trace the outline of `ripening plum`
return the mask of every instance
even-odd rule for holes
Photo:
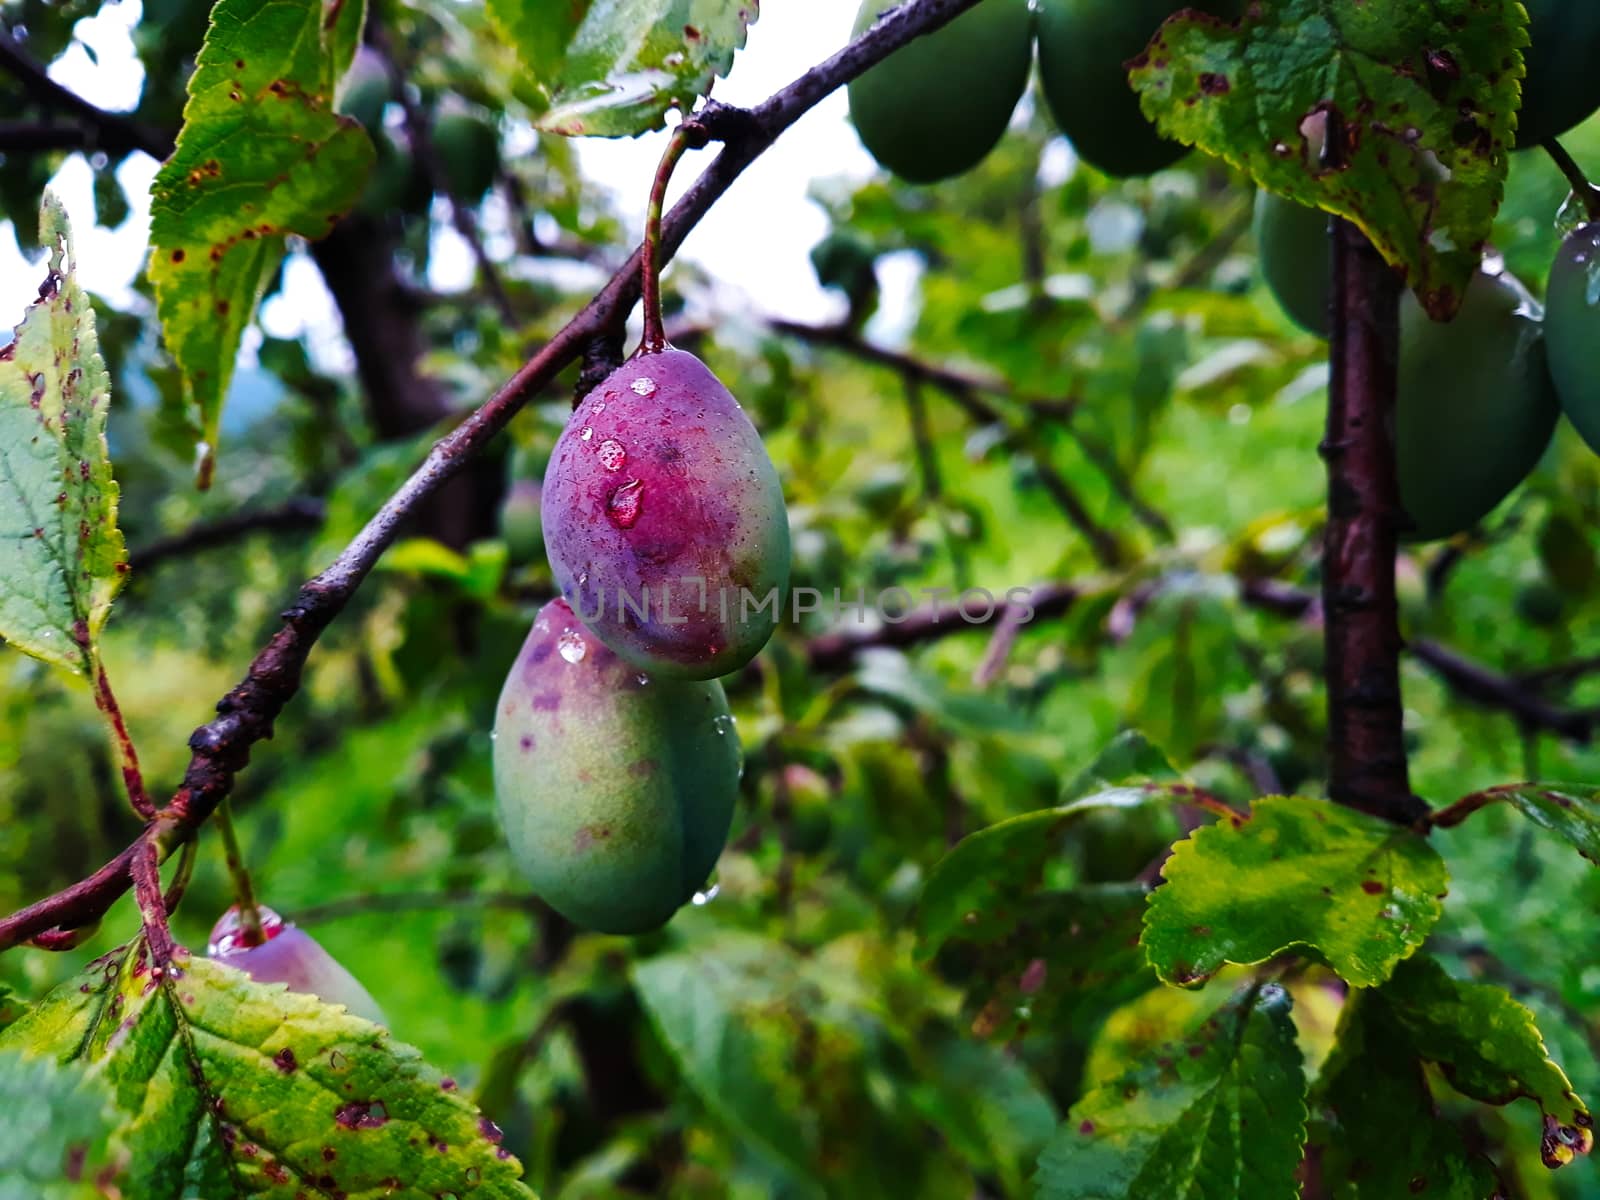
[[[1600,5],[1591,0],[1522,0],[1529,14],[1530,45],[1523,51],[1526,70],[1515,145],[1526,148],[1566,132],[1600,108],[1600,74],[1593,67],[1600,55]]]
[[[909,183],[931,183],[965,172],[982,160],[1001,138],[1025,87],[1032,56],[1032,20],[1028,0],[986,0],[940,28],[909,43],[847,85],[850,115],[862,142],[878,163]],[[883,12],[904,0],[865,0],[856,18],[853,36],[863,33]]]
[[[1595,368],[1595,348],[1600,337],[1600,224],[1589,224],[1572,233],[1561,246],[1552,266],[1546,296],[1545,327],[1551,373],[1562,409],[1589,447],[1600,454],[1600,379]]]
[[[1262,190],[1256,195],[1254,229],[1261,274],[1275,299],[1288,317],[1301,327],[1324,338],[1328,336],[1329,306],[1331,287],[1331,254],[1328,236],[1329,214]]]
[[[1183,7],[1218,16],[1234,16],[1239,0],[1066,0],[1040,0],[1036,16],[1040,86],[1054,121],[1082,159],[1107,174],[1122,177],[1146,175],[1177,162],[1190,148],[1161,136],[1142,113],[1139,100],[1127,77],[1127,63],[1141,54],[1166,18]]]
[[[753,425],[733,396],[695,355],[669,347],[636,354],[596,387],[574,413],[551,454],[542,497],[545,546],[557,585],[585,624],[617,654],[652,673],[694,679],[709,679],[741,668],[765,645],[775,626],[790,568],[789,528],[780,482]]]
[[[292,991],[315,995],[327,1003],[342,1005],[352,1014],[378,1024],[386,1021],[377,1003],[356,978],[340,964],[308,934],[266,906],[257,906],[265,941],[251,942],[240,918],[237,906],[230,907],[216,923],[209,938],[208,955],[217,962],[244,972],[260,983],[283,983]]]
[[[1409,292],[1402,300],[1400,362],[1395,428],[1398,480],[1403,507],[1412,524],[1401,535],[1414,542],[1443,538],[1468,528],[1492,511],[1531,471],[1551,441],[1560,410],[1547,370],[1545,339],[1537,315],[1537,305],[1511,276],[1480,273],[1468,288],[1461,310],[1452,322],[1433,322]]]
[[[500,815],[515,861],[539,894],[556,910],[583,927],[616,934],[645,932],[660,926],[704,885],[722,850],[730,827],[741,771],[739,742],[720,682],[653,677],[620,658],[581,624],[566,601],[558,598],[542,608],[505,682],[495,711],[494,780]]]

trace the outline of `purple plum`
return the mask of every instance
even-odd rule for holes
[[[557,584],[580,618],[607,646],[634,665],[664,676],[706,680],[736,670],[752,659],[772,635],[789,575],[790,539],[781,486],[757,432],[737,401],[697,357],[671,347],[637,354],[603,381],[579,406],[555,446],[545,479],[542,501],[546,550]]]
[[[496,710],[493,766],[500,815],[515,861],[536,890],[551,906],[579,925],[607,933],[639,933],[658,927],[705,885],[728,836],[741,771],[739,742],[720,682],[654,677],[622,659],[581,624],[566,601],[558,598],[542,608],[504,684]]]
[[[208,955],[215,961],[242,971],[260,983],[283,983],[292,991],[314,995],[328,1003],[344,1006],[351,1014],[376,1023],[386,1023],[378,1004],[354,976],[340,964],[308,934],[266,906],[257,906],[264,940],[252,941],[242,922],[237,906],[230,907],[216,923],[209,938]]]

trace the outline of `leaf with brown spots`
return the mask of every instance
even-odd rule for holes
[[[109,374],[100,355],[92,307],[76,276],[77,261],[65,212],[54,195],[46,194],[41,212],[41,237],[48,250],[47,275],[14,338],[0,353],[0,638],[36,657],[83,675],[93,674],[98,639],[126,570],[126,554],[117,521],[118,489],[112,473],[105,433],[110,394]]]
[[[1130,72],[1145,112],[1168,135],[1240,166],[1271,192],[1344,216],[1360,226],[1390,263],[1402,271],[1426,309],[1441,321],[1453,316],[1474,273],[1501,199],[1515,132],[1527,34],[1525,12],[1515,0],[1255,0],[1234,23],[1188,11],[1167,20]],[[1325,134],[1341,129],[1343,142],[1324,158]]]
[[[416,1050],[394,1041],[387,1030],[309,995],[255,982],[242,972],[202,958],[181,956],[170,974],[155,979],[142,941],[94,962],[84,974],[63,984],[0,1035],[0,1052],[17,1047],[76,1066],[110,1083],[117,1110],[112,1144],[126,1162],[118,1194],[143,1200],[256,1196],[274,1200],[337,1196],[432,1200],[447,1194],[483,1200],[532,1200],[516,1160],[500,1146],[500,1134],[455,1087],[424,1064]]]
[[[1254,964],[1298,948],[1316,953],[1350,984],[1366,987],[1384,982],[1398,963],[1416,951],[1440,917],[1449,874],[1442,859],[1420,834],[1323,800],[1300,797],[1268,797],[1254,803],[1249,820],[1206,826],[1175,846],[1146,912],[1142,942],[1150,961],[1165,982],[1192,987],[1211,977],[1225,963]]]
[[[325,9],[317,0],[220,0],[215,9],[193,75],[175,152],[153,180],[150,270],[166,344],[182,374],[180,409],[167,417],[194,440],[200,487],[208,486],[213,468],[221,412],[245,327],[253,320],[263,289],[283,256],[287,234],[318,240],[358,201],[375,158],[372,142],[356,121],[333,113],[335,92],[352,59],[364,17],[364,3],[350,2]]]
[[[1073,1108],[1040,1159],[1036,1183],[1038,1200],[1122,1200],[1127,1197],[1182,1197],[1186,1200],[1288,1200],[1300,1194],[1296,1176],[1306,1131],[1306,1083],[1287,991],[1274,984],[1248,986],[1185,1035],[1124,1075],[1086,1094]]]
[[[745,44],[747,27],[757,19],[760,0],[488,0],[487,15],[532,77],[532,101],[546,110],[535,119],[539,128],[562,135],[632,136],[661,127],[670,108],[687,112],[732,65],[734,53]]]

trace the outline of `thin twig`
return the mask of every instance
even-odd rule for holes
[[[243,933],[242,944],[256,947],[266,942],[259,907],[254,894],[251,878],[241,850],[232,816],[232,805],[225,799],[216,809],[213,819],[223,845],[226,868],[233,884],[240,924]]]
[[[283,615],[283,626],[253,660],[244,679],[218,703],[218,716],[191,735],[191,760],[177,794],[134,844],[86,879],[0,921],[0,950],[55,927],[72,928],[100,917],[129,886],[134,862],[167,856],[200,826],[231,791],[236,774],[248,764],[253,745],[272,735],[275,719],[299,689],[302,669],[313,645],[354,594],[411,515],[503,430],[515,414],[579,356],[593,337],[620,329],[639,292],[641,254],[636,249],[605,287],[483,405],[434,446],[422,465],[390,498],[328,568],[306,584]],[[852,43],[751,110],[735,109],[711,101],[696,118],[723,147],[662,223],[662,258],[670,256],[732,183],[794,123],[827,96],[915,38],[941,28],[979,0],[920,0],[892,9]]]
[[[44,107],[69,114],[83,123],[86,131],[85,145],[115,153],[140,150],[158,160],[163,160],[171,154],[174,144],[171,138],[145,127],[125,115],[102,110],[50,78],[45,68],[28,55],[9,32],[0,31],[0,71],[11,76]]]
[[[146,793],[136,748],[102,663],[96,660],[94,666],[94,690],[96,706],[106,719],[126,792],[133,810],[142,820],[149,821],[156,817],[156,809]]]
[[[200,522],[179,533],[153,541],[130,553],[129,562],[133,573],[146,571],[168,559],[184,557],[199,551],[229,544],[253,532],[275,532],[311,530],[321,526],[326,517],[326,505],[322,500],[304,496],[271,508],[240,512],[226,517]]]
[[[1600,709],[1564,709],[1548,702],[1523,678],[1496,672],[1428,639],[1416,639],[1408,645],[1410,653],[1438,674],[1456,694],[1469,701],[1508,713],[1526,728],[1548,731],[1585,744],[1591,739],[1600,720]]]
[[[535,912],[540,904],[539,898],[531,894],[460,890],[456,891],[413,893],[383,893],[348,897],[306,907],[291,915],[296,924],[307,925],[359,915],[433,911],[458,908],[491,908]]]
[[[1565,177],[1574,193],[1583,204],[1589,221],[1600,221],[1600,189],[1591,183],[1579,165],[1555,137],[1550,137],[1540,144]]]

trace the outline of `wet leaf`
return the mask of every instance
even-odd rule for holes
[[[1334,1196],[1419,1196],[1427,1200],[1479,1200],[1497,1194],[1498,1181],[1494,1164],[1480,1152],[1469,1150],[1458,1124],[1438,1113],[1421,1061],[1385,999],[1386,989],[1368,989],[1353,994],[1341,1014],[1335,1047],[1319,1076],[1312,1098],[1314,1122],[1311,1138],[1327,1193]]]
[[[1439,320],[1452,317],[1477,266],[1504,188],[1515,127],[1527,34],[1525,13],[1514,0],[1459,0],[1431,5],[1397,0],[1285,0],[1249,6],[1237,22],[1191,13],[1168,20],[1129,74],[1146,112],[1166,134],[1240,166],[1269,191],[1345,216],[1362,228],[1390,263],[1403,270],[1425,308]],[[1322,150],[1331,113],[1344,128],[1343,168],[1323,167]]]
[[[1080,772],[1063,790],[1061,798],[1064,803],[1122,784],[1151,781],[1179,781],[1182,777],[1163,750],[1138,730],[1125,730],[1105,747],[1091,764]]]
[[[726,74],[758,13],[758,0],[542,0],[488,0],[489,19],[514,46],[549,107],[535,121],[540,128],[563,135],[633,136],[662,126],[666,112],[673,108],[688,112],[699,97],[709,94],[715,77]]]
[[[48,249],[48,272],[13,341],[0,349],[0,637],[35,657],[85,675],[93,673],[98,639],[126,570],[126,553],[117,521],[118,489],[112,474],[105,435],[110,383],[99,349],[92,306],[76,277],[77,261],[65,212],[55,197],[47,193],[41,211],[41,235]]]
[[[1565,839],[1581,854],[1600,865],[1600,788],[1581,784],[1522,783],[1489,789],[1468,799],[1486,804],[1498,801],[1506,803],[1537,825]]]
[[[1415,952],[1439,918],[1448,876],[1443,860],[1419,834],[1323,800],[1298,797],[1269,797],[1255,802],[1250,817],[1203,828],[1176,846],[1162,873],[1166,882],[1153,893],[1146,915],[1143,944],[1161,979],[1185,987],[1205,981],[1225,963],[1256,964],[1293,948],[1314,950],[1349,983],[1368,987],[1386,980],[1398,962]]]
[[[1124,1200],[1128,1198],[1183,1197],[1187,1200],[1286,1200],[1299,1194],[1296,1174],[1306,1133],[1305,1079],[1286,990],[1271,984],[1247,988],[1195,1027],[1182,1040],[1108,1085],[1095,1089],[1076,1104],[1041,1157],[1036,1179],[1038,1200]]]
[[[113,1126],[110,1090],[98,1075],[61,1067],[48,1058],[25,1056],[19,1048],[0,1049],[0,1200],[92,1200],[103,1197],[118,1182],[119,1170],[107,1146]]]
[[[200,958],[183,957],[180,969],[154,980],[142,942],[99,960],[84,974],[56,989],[0,1037],[0,1047],[22,1047],[91,1068],[111,1084],[120,1114],[115,1140],[127,1152],[125,1194],[145,1200],[248,1194],[287,1200],[302,1194],[389,1195],[423,1200],[454,1193],[487,1199],[532,1197],[518,1179],[521,1167],[499,1145],[501,1133],[410,1047],[393,1041],[387,1030],[307,995],[256,983],[243,973]]]
[[[1451,1085],[1468,1097],[1499,1106],[1523,1097],[1536,1101],[1544,1115],[1541,1152],[1547,1166],[1557,1167],[1593,1150],[1593,1117],[1559,1066],[1550,1059],[1532,1012],[1498,986],[1452,979],[1432,957],[1423,956],[1401,965],[1380,994],[1395,1025],[1403,1031],[1417,1057],[1440,1066]]]
[[[359,198],[374,160],[373,144],[357,121],[333,113],[335,89],[352,60],[364,17],[363,0],[219,0],[191,78],[176,150],[153,179],[150,274],[167,347],[182,372],[181,411],[170,416],[186,425],[194,442],[200,486],[209,484],[223,405],[244,330],[253,318],[263,290],[282,258],[288,234],[320,239]]]

